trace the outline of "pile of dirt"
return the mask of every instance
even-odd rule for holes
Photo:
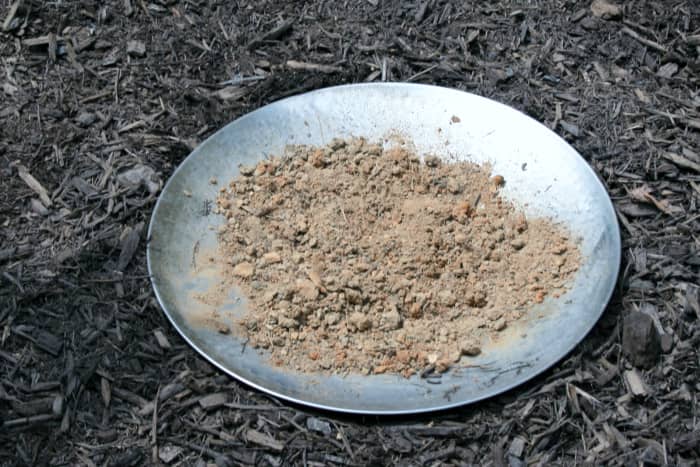
[[[465,356],[479,355],[482,339],[492,337],[520,318],[531,305],[542,302],[547,295],[560,296],[579,264],[579,252],[565,230],[546,219],[526,219],[521,211],[498,195],[504,177],[490,175],[490,167],[467,162],[448,163],[433,155],[421,159],[404,145],[386,147],[356,139],[334,141],[327,147],[291,146],[284,155],[262,161],[253,167],[241,167],[241,175],[220,192],[216,208],[228,219],[220,231],[220,257],[226,261],[225,277],[243,290],[251,303],[244,324],[250,345],[270,351],[273,361],[299,371],[317,371],[374,373],[396,372],[408,376],[430,367],[441,373]]]

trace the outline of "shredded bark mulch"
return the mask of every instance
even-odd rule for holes
[[[295,2],[271,1],[124,0],[104,2],[1,0],[0,13],[0,381],[0,464],[5,465],[386,465],[693,465],[700,454],[696,394],[700,386],[698,363],[700,188],[700,4],[695,0],[625,2],[620,7],[605,1],[481,2],[368,0]],[[588,161],[611,193],[622,229],[623,263],[616,293],[598,326],[570,355],[540,377],[497,398],[457,410],[427,416],[398,418],[345,417],[291,406],[254,391],[215,370],[181,340],[164,317],[152,293],[145,262],[146,227],[162,184],[190,151],[212,132],[239,116],[280,98],[330,85],[365,81],[406,81],[435,84],[470,91],[508,104],[539,120],[567,139]]]

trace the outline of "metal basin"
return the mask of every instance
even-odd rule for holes
[[[405,414],[443,409],[486,399],[521,384],[559,361],[585,337],[603,312],[613,291],[620,264],[620,236],[616,217],[608,195],[590,167],[573,148],[546,127],[507,106],[471,94],[433,86],[395,83],[338,86],[288,98],[261,108],[234,121],[206,140],[178,167],[163,190],[154,211],[149,230],[148,263],[156,296],[167,317],[187,342],[221,370],[258,389],[287,400],[325,409],[364,414]],[[206,255],[216,251],[216,229],[224,220],[210,211],[220,186],[238,175],[239,164],[252,164],[269,155],[280,154],[286,144],[324,145],[337,137],[361,136],[376,141],[398,134],[411,139],[420,154],[429,153],[450,158],[492,163],[494,171],[508,180],[501,194],[524,208],[528,215],[549,217],[567,226],[579,239],[583,261],[567,294],[532,307],[524,321],[508,328],[505,336],[483,346],[482,355],[469,359],[470,366],[449,371],[438,381],[389,375],[352,375],[346,377],[296,373],[273,365],[245,343],[242,337],[217,331],[224,325],[233,329],[247,302],[236,290],[230,290],[224,304],[206,305],[196,296],[217,286],[219,271],[203,262]],[[213,176],[220,182],[217,186],[210,183]]]

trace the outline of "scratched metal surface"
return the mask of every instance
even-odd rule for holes
[[[221,370],[254,387],[284,399],[324,409],[367,414],[404,414],[444,409],[485,399],[521,384],[559,361],[585,337],[603,312],[613,291],[620,264],[620,239],[618,225],[609,197],[592,170],[574,149],[543,125],[504,105],[471,94],[432,86],[396,83],[339,86],[296,96],[270,104],[234,121],[206,140],[186,159],[167,182],[153,213],[149,230],[148,263],[156,296],[167,317],[188,343]],[[210,211],[219,187],[237,175],[239,164],[252,164],[266,156],[281,153],[286,144],[325,144],[335,137],[362,136],[375,141],[398,135],[410,137],[420,154],[431,153],[449,158],[487,162],[508,181],[502,194],[525,208],[528,215],[546,215],[566,225],[580,240],[583,262],[567,294],[531,308],[525,321],[508,329],[499,341],[485,344],[482,354],[436,380],[385,375],[343,377],[295,373],[268,363],[264,355],[244,346],[243,339],[234,334],[226,335],[216,332],[217,321],[233,327],[245,308],[245,298],[233,290],[221,306],[206,306],[194,296],[217,285],[217,268],[197,264],[199,254],[216,251],[216,229],[224,220]],[[208,183],[213,176],[222,182],[218,185]]]

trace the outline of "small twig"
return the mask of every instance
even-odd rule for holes
[[[210,52],[212,51],[210,47],[209,47],[203,40],[201,44],[195,40],[193,39],[186,39],[185,42],[186,43],[195,47],[205,52]]]
[[[146,122],[143,120],[138,120],[136,121],[126,125],[123,127],[117,130],[117,133],[122,133],[127,132],[134,129],[140,128],[146,126]]]
[[[142,275],[134,275],[130,276],[124,275],[117,277],[98,279],[85,279],[81,282],[88,283],[108,283],[123,282],[127,280],[137,280],[148,279],[152,277],[152,276],[146,274]]]
[[[143,10],[147,17],[152,18],[151,14],[144,0],[139,0],[139,4]]]
[[[230,42],[230,38],[225,29],[220,19],[218,22],[218,24],[219,26],[225,39]]]
[[[628,35],[639,42],[647,46],[665,54],[668,54],[668,49],[654,41],[647,39],[643,37],[639,34],[626,26],[620,30],[624,33]]]
[[[650,113],[656,115],[665,117],[670,119],[673,124],[676,125],[674,119],[679,121],[691,128],[695,129],[700,130],[700,120],[687,118],[681,115],[669,113],[654,108],[648,107],[644,109]]]
[[[636,234],[636,228],[632,225],[624,214],[617,208],[615,208],[616,213],[618,217],[622,224],[628,232],[631,236],[632,235]]]
[[[47,191],[39,181],[30,173],[26,167],[21,164],[14,164],[18,172],[18,176],[38,195],[42,203],[46,208],[51,207],[52,203]]]
[[[118,88],[121,74],[121,70],[117,68],[117,72],[115,76],[114,87],[114,98],[115,104],[119,105],[119,101]]]
[[[21,293],[24,293],[24,290],[20,282],[15,278],[7,271],[4,271],[2,274],[5,278],[17,287]]]
[[[7,361],[13,365],[17,365],[18,361],[14,356],[9,353],[2,350],[0,350],[0,358],[1,358]]]
[[[472,204],[472,209],[476,209],[480,201],[481,197],[481,192],[479,192],[476,196]]]
[[[340,199],[338,196],[338,206],[341,213],[343,217],[346,224],[349,225],[351,225],[350,224],[347,218],[346,214],[340,201]]]
[[[656,42],[649,39],[645,38],[633,30],[626,26],[620,30],[624,33],[628,35],[639,42],[653,49],[666,55],[667,58],[677,62],[683,64],[687,63],[687,59],[683,57],[677,53],[668,49],[662,45]]]
[[[634,30],[635,29],[640,31],[648,35],[653,37],[654,36],[654,32],[648,28],[628,19],[623,19],[622,22],[624,25],[628,26]]]
[[[113,90],[108,90],[101,92],[84,98],[79,101],[80,104],[84,104],[89,103],[93,101],[99,100],[105,97],[107,97],[111,95],[116,91]]]
[[[48,36],[48,54],[51,61],[51,62],[55,63],[57,58],[57,39],[55,33],[49,33]]]
[[[154,464],[158,464],[158,456],[157,433],[158,405],[159,397],[160,399],[161,386],[159,385],[153,404],[152,429],[151,437],[152,451],[152,460]]]
[[[59,42],[63,43],[65,40],[65,38],[61,36],[56,36],[52,33],[45,35],[26,39],[22,41],[23,45],[30,47],[44,46],[51,47],[52,43],[55,45]]]
[[[6,429],[20,426],[30,424],[48,421],[58,418],[56,414],[50,413],[52,414],[45,414],[26,417],[11,420],[3,421],[2,427]]]
[[[336,429],[336,430],[340,436],[339,436],[345,449],[348,453],[353,461],[354,463],[355,459],[355,455],[347,438],[342,428],[343,427],[339,425],[334,422],[332,422],[332,423]]]
[[[700,186],[693,181],[689,181],[689,182],[691,186],[696,192],[699,196],[700,194]]]
[[[289,19],[284,21],[274,28],[266,33],[263,34],[254,39],[248,44],[247,48],[252,50],[261,44],[266,41],[270,41],[275,40],[281,37],[289,31],[292,27],[295,21],[294,19]]]
[[[332,33],[327,31],[319,24],[318,26],[320,30],[330,38],[335,40],[339,40],[342,39],[342,35],[337,33]]]
[[[428,73],[434,69],[438,67],[438,65],[432,65],[424,70],[413,75],[407,79],[407,82],[410,82],[423,75]]]
[[[677,154],[668,152],[662,154],[663,157],[671,161],[675,164],[681,167],[693,170],[700,173],[700,164],[699,164]]]
[[[265,411],[274,411],[286,409],[284,407],[280,407],[271,405],[251,405],[236,403],[224,403],[223,406],[229,408],[237,410],[242,410]]]
[[[30,255],[34,250],[33,246],[25,244],[26,245],[20,245],[16,247],[12,247],[0,250],[0,262],[11,260],[25,256]]]
[[[244,76],[237,75],[230,80],[219,82],[218,84],[222,86],[233,85],[241,84],[246,82],[263,80],[267,78],[267,76],[261,76],[257,75],[244,77]]]
[[[332,73],[341,72],[342,68],[330,65],[319,64],[292,60],[288,60],[286,63],[287,68],[309,71],[314,71],[324,73]]]

